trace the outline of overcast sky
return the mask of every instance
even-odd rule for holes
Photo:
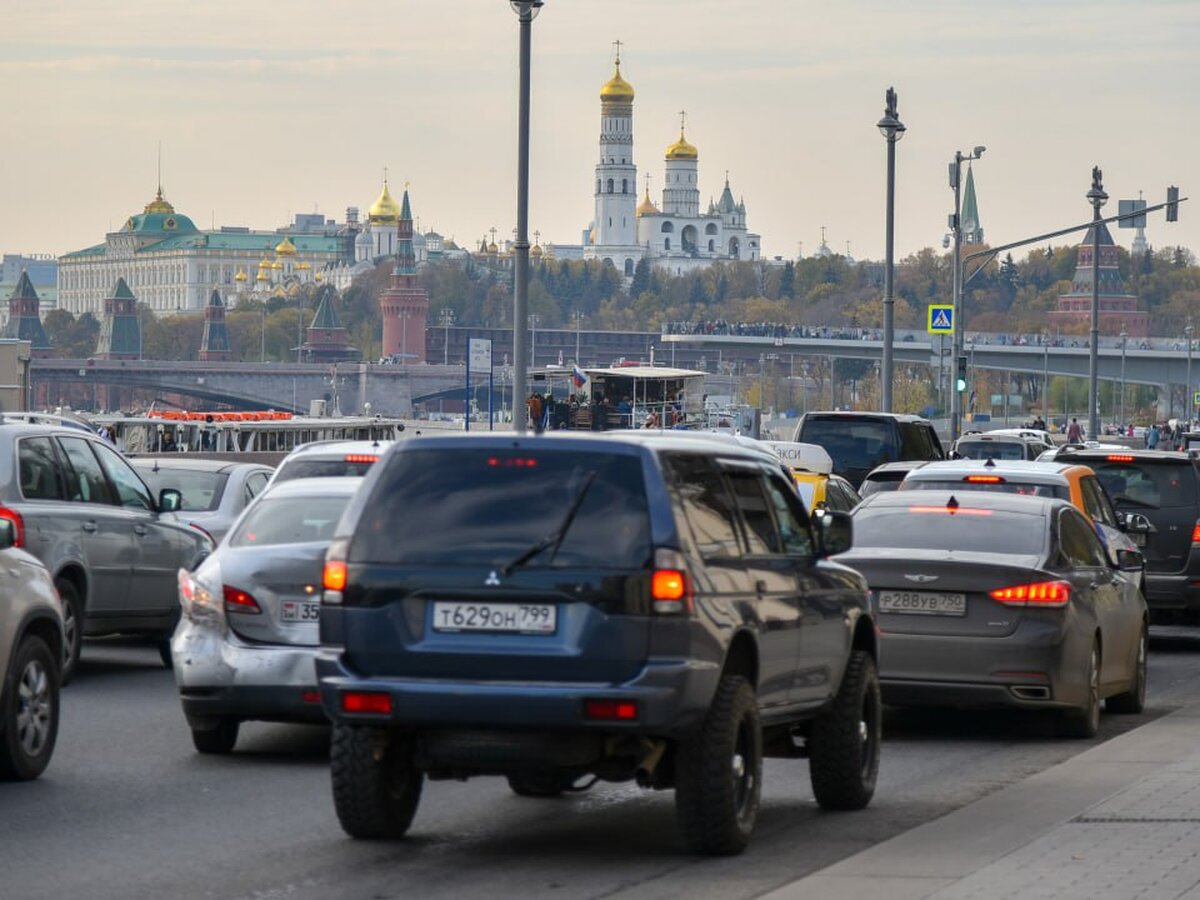
[[[598,88],[612,73],[612,40],[624,41],[622,72],[635,88],[635,159],[659,199],[664,148],[678,136],[678,109],[688,111],[688,139],[698,147],[702,198],[719,195],[726,169],[768,256],[812,255],[824,225],[831,248],[861,258],[883,257],[886,144],[876,129],[888,85],[895,85],[907,134],[897,147],[896,256],[940,244],[953,203],[945,170],[956,149],[989,148],[975,170],[981,216],[990,243],[1003,243],[1087,220],[1091,166],[1100,164],[1110,197],[1163,200],[1168,183],[1200,191],[1200,1],[1180,0],[548,0],[534,25],[531,223],[545,242],[577,243],[590,218],[599,121]],[[154,196],[158,142],[162,142],[162,183],[168,199],[202,228],[225,224],[275,229],[295,212],[316,210],[342,221],[347,205],[366,209],[376,198],[385,165],[397,194],[407,179],[420,225],[471,244],[493,226],[508,236],[514,227],[518,23],[505,0],[295,0],[265,3],[228,0],[4,0],[5,23],[0,32],[0,210],[0,251],[59,253],[94,245]],[[1147,231],[1152,245],[1182,244],[1200,253],[1200,198],[1168,226],[1159,212]],[[1128,247],[1132,229],[1117,236]]]

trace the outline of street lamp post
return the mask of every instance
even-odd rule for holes
[[[441,324],[444,330],[444,343],[443,364],[448,366],[448,330],[454,319],[454,312],[452,308],[448,307],[444,307],[440,309]]]
[[[963,354],[965,326],[963,313],[961,202],[961,163],[980,159],[987,147],[977,144],[969,155],[957,150],[950,166],[950,185],[954,192],[954,210],[949,221],[954,240],[952,268],[953,342],[953,356],[952,371],[956,371],[958,360]],[[963,397],[956,384],[951,386],[951,413],[950,434],[951,442],[956,441],[961,431]]]
[[[576,331],[575,354],[575,364],[581,366],[580,355],[580,332],[582,315],[581,311],[576,310],[573,315],[575,320]]]
[[[1189,317],[1188,323],[1184,330],[1187,341],[1187,356],[1186,377],[1187,383],[1185,401],[1187,412],[1187,429],[1190,430],[1195,408],[1191,374],[1192,344],[1193,326]]]
[[[1045,419],[1049,420],[1051,415],[1049,410],[1050,394],[1048,375],[1049,332],[1043,332],[1043,352],[1044,350],[1042,393],[1043,397],[1043,414]]]
[[[542,7],[544,0],[510,0],[510,6],[519,18],[519,94],[517,192],[517,233],[513,248],[515,262],[513,340],[514,376],[513,382],[514,412],[518,409],[517,403],[523,403],[527,392],[526,333],[528,326],[528,281],[529,259],[528,224],[531,38],[532,22]],[[526,432],[525,415],[514,415],[514,429],[519,435]]]
[[[1099,434],[1098,387],[1099,300],[1099,288],[1101,208],[1109,197],[1103,190],[1101,169],[1094,165],[1092,173],[1092,186],[1086,196],[1093,208],[1092,241],[1092,291],[1090,325],[1089,378],[1089,417],[1088,436],[1095,440]]]
[[[892,412],[892,386],[894,371],[893,349],[894,333],[894,304],[893,287],[894,265],[894,193],[895,171],[895,145],[904,135],[907,127],[898,119],[897,106],[897,94],[890,86],[886,93],[885,115],[876,124],[887,143],[887,173],[885,241],[884,328],[882,355],[882,374],[881,403],[883,412]]]
[[[1121,343],[1121,382],[1120,415],[1118,425],[1123,429],[1126,423],[1125,409],[1126,395],[1126,377],[1125,373],[1126,355],[1126,349],[1128,334],[1125,325],[1122,323],[1122,329],[1120,333]]]
[[[529,365],[531,368],[536,366],[536,329],[539,322],[539,316],[536,314],[529,314],[528,319],[530,326],[530,344]]]
[[[260,363],[265,363],[265,335],[266,313],[266,307],[264,305],[260,307],[261,320],[260,339]]]

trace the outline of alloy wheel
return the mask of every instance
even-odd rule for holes
[[[17,689],[16,733],[24,754],[34,757],[41,753],[49,739],[52,727],[52,705],[50,677],[40,660],[35,659],[29,661],[21,674]]]

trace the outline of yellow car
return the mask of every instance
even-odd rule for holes
[[[848,481],[832,472],[832,460],[826,451],[818,445],[798,442],[773,442],[766,442],[790,471],[795,482],[797,490],[810,514],[814,511],[827,508],[833,511],[850,512],[862,499]]]

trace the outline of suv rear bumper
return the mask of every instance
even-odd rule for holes
[[[1145,576],[1147,604],[1151,611],[1164,611],[1187,612],[1200,610],[1200,569],[1194,573],[1170,574],[1160,574],[1147,571]]]
[[[684,736],[700,726],[714,696],[720,674],[718,665],[687,660],[650,660],[635,677],[621,684],[582,682],[510,682],[409,678],[376,678],[360,676],[345,665],[338,650],[325,648],[316,657],[316,667],[325,714],[336,723],[380,726],[384,724],[410,728],[459,728],[589,730],[669,737]],[[341,708],[340,695],[347,690],[388,694],[392,700],[390,715],[346,713]],[[584,714],[584,700],[607,700],[637,703],[637,718],[630,721],[587,719]]]

